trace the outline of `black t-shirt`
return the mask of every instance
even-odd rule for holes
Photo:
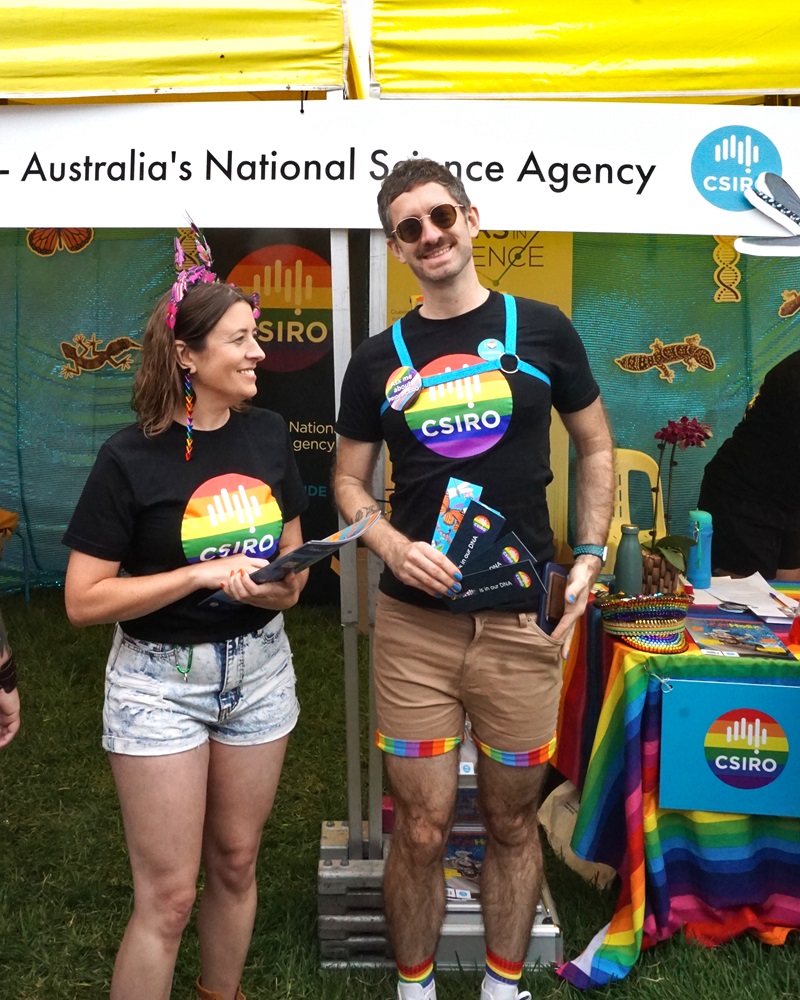
[[[354,353],[344,378],[336,430],[343,437],[365,442],[387,441],[395,486],[392,502],[392,524],[410,539],[430,541],[450,476],[483,486],[481,501],[505,516],[505,530],[514,530],[540,562],[553,558],[553,543],[545,491],[552,478],[549,457],[549,431],[551,407],[568,414],[585,408],[600,396],[581,341],[569,320],[554,306],[523,298],[517,299],[517,356],[540,371],[550,382],[523,372],[492,371],[424,389],[414,405],[401,412],[384,406],[387,380],[401,364],[389,329],[363,343]],[[493,291],[480,307],[461,316],[440,320],[424,319],[416,309],[402,319],[402,333],[413,367],[424,376],[481,363],[504,341],[505,309],[502,295]],[[442,606],[419,590],[402,585],[387,569],[381,579],[381,590],[398,599],[427,606]]]
[[[195,431],[192,459],[185,461],[185,426],[175,423],[165,433],[147,438],[138,426],[125,427],[102,445],[63,540],[70,548],[98,558],[118,562],[125,574],[140,576],[168,571],[193,562],[244,552],[266,559],[276,556],[283,525],[303,513],[308,500],[294,459],[286,421],[273,411],[255,408],[242,413],[232,412],[227,423],[216,431]],[[200,590],[149,614],[119,623],[129,635],[150,641],[183,644],[221,641],[262,628],[278,612],[240,604],[220,609],[198,608],[198,603],[212,591]]]
[[[797,487],[797,471],[800,467],[800,350],[782,360],[768,372],[758,392],[748,406],[743,418],[707,466],[704,475],[704,485],[719,491],[730,492],[732,500],[739,496],[745,496],[790,513],[800,511],[800,491]]]

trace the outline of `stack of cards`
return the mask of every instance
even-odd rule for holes
[[[453,598],[445,598],[445,607],[454,612],[463,612],[518,601],[521,590],[532,589],[534,593],[542,594],[544,587],[536,568],[536,559],[513,531],[504,531],[505,519],[502,514],[480,501],[481,487],[455,479],[450,479],[432,544],[445,554],[462,572],[462,590]],[[455,508],[458,513],[444,525],[443,518]]]

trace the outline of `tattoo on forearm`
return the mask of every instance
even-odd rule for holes
[[[366,518],[371,514],[380,510],[379,504],[375,503],[358,510],[355,515],[353,523],[356,523]]]

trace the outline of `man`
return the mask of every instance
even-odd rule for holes
[[[766,375],[758,392],[748,406],[743,418],[706,467],[703,477],[698,506],[712,515],[712,566],[715,574],[743,577],[758,572],[767,579],[800,580],[800,495],[795,477],[800,463],[800,351],[796,351],[774,366]]]
[[[378,733],[394,798],[394,833],[384,876],[385,908],[399,976],[398,1000],[434,1000],[433,958],[446,906],[442,862],[454,813],[458,776],[457,746],[462,737],[466,710],[479,748],[478,794],[488,839],[480,886],[488,956],[481,1000],[512,1000],[530,996],[517,991],[542,879],[542,859],[535,817],[547,762],[553,751],[561,675],[561,655],[599,570],[611,512],[612,443],[598,392],[577,333],[557,308],[528,300],[509,300],[480,286],[472,255],[472,241],[479,233],[479,216],[459,180],[440,164],[424,159],[400,162],[384,181],[377,201],[390,252],[416,275],[423,295],[422,306],[407,315],[394,335],[388,330],[358,347],[343,381],[335,485],[337,504],[349,523],[377,507],[370,486],[383,439],[388,442],[395,484],[391,523],[381,520],[369,532],[366,543],[385,561],[376,616],[374,659]],[[550,636],[536,626],[538,597],[524,591],[516,603],[468,614],[453,614],[443,606],[461,588],[459,569],[430,542],[450,476],[482,486],[481,501],[499,511],[541,565],[553,556],[553,543],[545,500],[549,470],[549,427],[551,403],[559,409],[577,450],[577,533],[597,553],[577,556],[566,589],[567,612]],[[414,398],[415,381],[444,374]],[[500,362],[475,375],[468,369],[487,360]]]
[[[20,702],[17,687],[16,666],[8,642],[2,615],[0,615],[0,749],[12,740],[19,728],[20,722]]]

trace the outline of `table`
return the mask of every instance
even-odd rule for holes
[[[791,929],[800,928],[800,819],[660,809],[658,805],[659,759],[662,683],[669,675],[690,678],[736,677],[751,682],[800,683],[800,662],[750,657],[723,661],[691,651],[677,655],[651,655],[612,641],[599,627],[599,612],[591,608],[583,622],[577,646],[567,664],[556,767],[583,791],[572,845],[579,857],[608,864],[618,871],[622,886],[615,913],[579,956],[558,968],[559,975],[579,988],[598,987],[626,977],[641,952],[682,929],[687,936],[711,947],[749,931],[768,944],[782,944]]]

